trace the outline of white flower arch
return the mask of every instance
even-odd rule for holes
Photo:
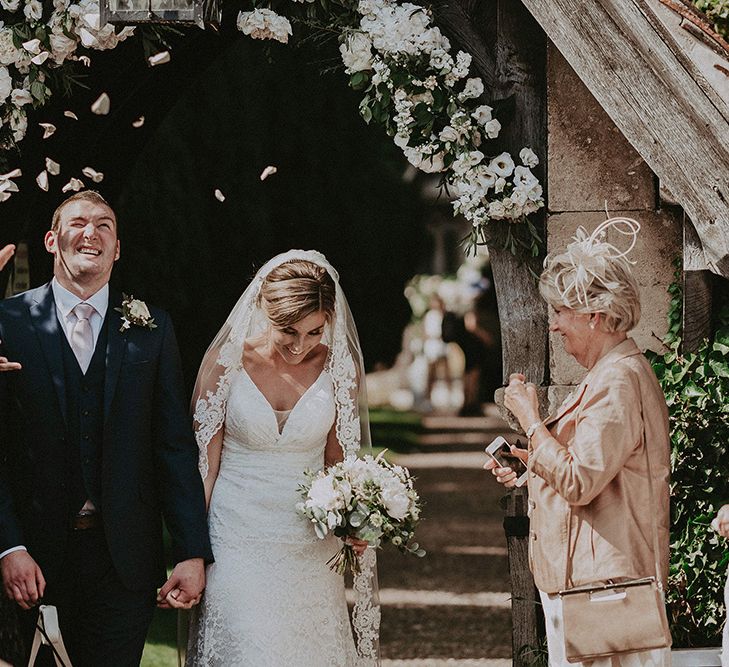
[[[359,109],[364,121],[381,123],[410,163],[425,173],[441,173],[456,214],[462,214],[472,225],[471,244],[481,241],[489,221],[525,222],[526,216],[544,206],[542,187],[530,169],[539,163],[531,148],[523,148],[519,155],[519,165],[509,153],[488,156],[484,142],[497,137],[502,125],[493,114],[493,108],[483,102],[484,86],[480,77],[470,76],[471,55],[460,50],[453,56],[449,41],[433,23],[429,10],[418,5],[392,0],[363,0],[340,3],[334,11],[332,2],[309,0],[289,0],[291,14],[302,11],[309,20],[338,14],[332,24],[339,33],[341,57],[352,88],[365,93]],[[9,143],[22,141],[27,128],[26,105],[42,106],[52,93],[48,85],[49,71],[75,60],[89,65],[88,50],[112,49],[135,31],[127,26],[118,32],[111,25],[99,26],[99,8],[96,0],[54,0],[52,13],[45,21],[39,0],[0,0],[1,7],[18,21],[0,27],[0,132],[5,128]],[[238,13],[238,30],[255,39],[272,39],[286,44],[293,32],[290,20],[260,2],[252,3],[259,6]],[[19,175],[18,170],[0,176],[0,202],[10,197],[17,187],[11,180]],[[534,226],[528,223],[533,252],[539,239]]]

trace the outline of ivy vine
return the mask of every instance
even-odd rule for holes
[[[669,410],[671,430],[671,504],[672,508],[671,553],[667,601],[674,645],[680,647],[718,645],[726,612],[723,603],[723,591],[729,556],[729,542],[711,530],[710,523],[719,508],[729,500],[729,298],[724,294],[716,306],[714,333],[694,354],[681,352],[682,309],[683,297],[678,269],[675,282],[670,287],[669,332],[663,341],[669,350],[664,355],[650,354],[652,364],[666,397]]]

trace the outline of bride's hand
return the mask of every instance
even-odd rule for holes
[[[345,544],[351,546],[357,555],[360,556],[363,554],[368,546],[368,542],[349,536],[344,540]]]

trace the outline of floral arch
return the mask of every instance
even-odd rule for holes
[[[517,157],[496,149],[503,113],[492,101],[480,77],[471,75],[471,55],[463,51],[453,52],[449,40],[434,23],[429,9],[418,5],[387,0],[294,0],[276,3],[277,11],[268,6],[255,6],[238,14],[236,27],[247,36],[287,43],[295,27],[336,34],[341,58],[350,86],[364,95],[359,107],[364,122],[380,124],[412,165],[427,173],[439,173],[444,194],[452,201],[454,213],[463,215],[472,225],[467,244],[472,248],[496,237],[515,253],[520,249],[535,257],[539,252],[540,234],[527,216],[544,206],[542,186],[531,170],[539,161],[532,149],[524,147]],[[17,187],[13,180],[21,174],[11,161],[28,128],[27,108],[41,109],[51,96],[71,87],[78,67],[90,66],[94,51],[112,49],[135,33],[136,28],[100,25],[99,6],[95,0],[53,0],[52,7],[35,0],[0,0],[0,159],[5,158],[7,173],[0,175],[0,202],[9,199]],[[75,191],[100,178],[92,168],[74,176],[62,188]],[[58,167],[53,162],[39,163],[36,183],[46,191]],[[150,64],[164,63],[169,57],[158,32],[154,31],[151,50]],[[91,110],[103,114],[108,108],[108,100],[102,96]],[[44,133],[54,132],[54,127],[41,123]]]

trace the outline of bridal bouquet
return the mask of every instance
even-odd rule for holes
[[[330,532],[341,538],[353,537],[365,541],[371,546],[376,547],[389,542],[402,551],[421,557],[426,553],[417,543],[411,542],[420,513],[419,497],[413,486],[413,479],[406,468],[388,463],[383,456],[384,452],[374,458],[368,455],[360,459],[348,459],[317,473],[306,471],[306,481],[298,487],[303,500],[296,507],[297,511],[312,522],[317,536],[323,540]],[[331,569],[342,575],[348,569],[355,573],[359,573],[359,562],[352,546],[346,544],[329,562]]]

